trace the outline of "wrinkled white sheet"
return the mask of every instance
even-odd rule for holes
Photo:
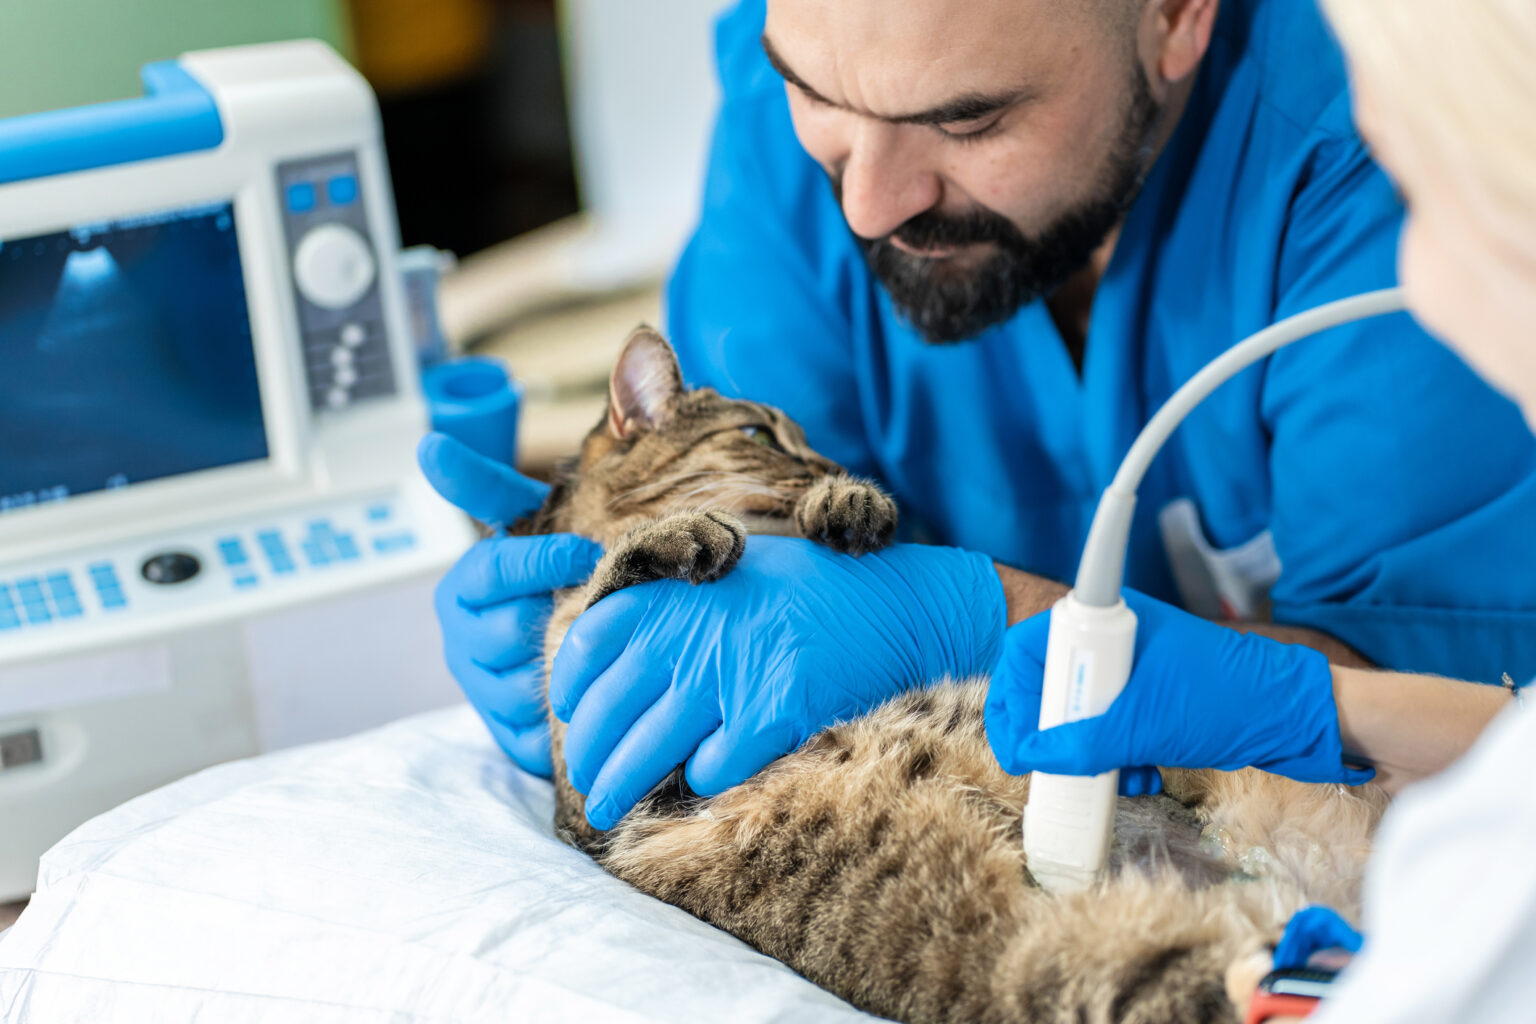
[[[870,1019],[729,936],[606,875],[551,834],[552,789],[510,765],[466,706],[415,717],[366,734],[217,767],[130,802],[80,827],[44,857],[37,894],[14,928],[0,936],[0,1017],[6,1024],[219,1022],[592,1021],[849,1021]]]

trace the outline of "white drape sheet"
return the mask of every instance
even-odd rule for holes
[[[37,894],[14,928],[0,936],[0,1019],[10,1024],[56,1024],[69,1021],[198,1022],[613,1021],[836,1021],[871,1020],[731,937],[614,879],[552,836],[552,787],[512,767],[466,706],[412,718],[358,736],[217,767],[130,802],[80,827],[45,856]]]

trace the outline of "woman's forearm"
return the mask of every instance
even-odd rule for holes
[[[1512,702],[1508,691],[1500,687],[1434,677],[1333,666],[1334,692],[1343,744],[1347,753],[1377,768],[1377,781],[1392,792],[1444,769],[1470,748],[1489,721]]]

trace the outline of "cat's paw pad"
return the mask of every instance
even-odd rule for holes
[[[858,555],[884,548],[893,540],[897,523],[897,509],[893,500],[872,483],[845,475],[825,476],[811,486],[796,504],[795,521],[800,535],[848,554]]]
[[[676,513],[654,523],[637,528],[604,556],[588,586],[588,606],[623,588],[663,579],[677,579],[696,584],[717,580],[733,568],[744,550],[747,529],[738,519],[722,510]]]
[[[673,569],[672,576],[697,584],[717,580],[734,567],[743,552],[748,530],[742,522],[728,513],[716,510],[673,515],[654,527],[655,536],[648,539],[647,547],[652,557]]]
[[[677,513],[639,530],[626,541],[625,546],[631,572],[654,579],[673,578],[697,584],[717,580],[734,567],[743,552],[747,533],[746,527],[731,514],[717,510]]]

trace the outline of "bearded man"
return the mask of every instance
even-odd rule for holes
[[[742,0],[718,25],[722,95],[701,220],[668,289],[669,329],[689,381],[784,408],[823,454],[882,483],[898,500],[910,543],[856,559],[776,537],[751,537],[740,565],[719,585],[647,584],[607,597],[575,624],[554,664],[554,710],[571,723],[565,751],[593,824],[607,828],[679,763],[694,789],[708,795],[740,781],[820,728],[907,688],[992,667],[1004,628],[1050,605],[1072,573],[1098,498],[1140,427],[1176,387],[1234,342],[1285,317],[1340,297],[1392,285],[1401,204],[1353,129],[1343,62],[1311,0]],[[1127,585],[1207,614],[1269,621],[1242,625],[1358,662],[1485,680],[1536,675],[1536,573],[1502,571],[1502,559],[1531,551],[1536,517],[1536,446],[1514,409],[1402,314],[1345,327],[1279,352],[1226,385],[1188,419],[1145,479],[1126,568]],[[451,666],[505,749],[528,769],[551,771],[538,691],[537,647],[510,626],[537,621],[551,588],[580,581],[595,553],[572,539],[504,538],[477,549],[444,582],[439,603]],[[503,470],[433,444],[423,465],[445,491],[505,514],[537,494]]]

